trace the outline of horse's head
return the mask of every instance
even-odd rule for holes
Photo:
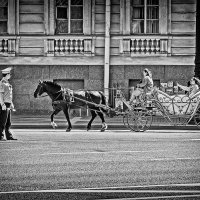
[[[34,97],[37,98],[38,94],[40,97],[45,91],[45,87],[44,82],[40,80],[38,85],[34,93]]]
[[[39,83],[34,93],[34,97],[37,98],[38,94],[40,96],[44,93],[46,92],[51,98],[55,100],[56,99],[61,96],[63,95],[59,95],[62,93],[61,88],[62,90],[61,86],[56,83],[49,81],[39,81]]]

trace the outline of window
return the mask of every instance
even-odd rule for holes
[[[7,29],[8,13],[8,0],[0,0],[0,34],[4,34],[7,33]]]
[[[131,29],[133,34],[154,34],[159,33],[159,0],[132,0],[132,25]]]
[[[80,33],[78,34],[83,33],[83,0],[56,0],[56,33],[59,34]]]

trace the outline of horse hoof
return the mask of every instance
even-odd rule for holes
[[[51,122],[51,125],[54,130],[57,126],[58,125],[54,122]]]
[[[105,128],[103,128],[99,131],[104,132],[105,130]]]
[[[66,132],[70,132],[71,130],[72,129],[67,129]]]

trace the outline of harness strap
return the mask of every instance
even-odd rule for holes
[[[85,100],[78,97],[73,96],[74,99],[84,102],[87,106],[89,104],[99,108],[108,109],[110,109],[110,107],[106,105],[102,104],[96,104],[96,103]],[[63,101],[54,101],[53,104],[68,103],[69,105],[69,102],[65,102],[65,100],[61,100]]]
[[[62,94],[63,100],[66,100],[66,95],[65,97],[66,91],[66,89],[65,88],[61,88],[61,92]]]
[[[63,100],[71,102],[74,102],[74,91],[69,89],[63,88],[61,89]]]
[[[61,89],[62,93],[63,100],[59,100],[57,101],[56,99],[53,103],[54,105],[57,104],[69,104],[73,102],[75,101],[73,100],[78,100],[86,104],[87,105],[91,105],[97,108],[99,108],[100,112],[102,112],[102,110],[100,109],[108,110],[112,109],[107,105],[102,104],[102,101],[98,104],[94,102],[93,101],[88,91],[86,91],[85,96],[86,100],[83,99],[78,97],[74,96],[74,91],[69,89],[63,88]],[[81,106],[75,105],[78,107],[83,107]],[[93,108],[92,110],[94,110]]]

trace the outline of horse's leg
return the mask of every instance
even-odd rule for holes
[[[102,125],[101,132],[104,132],[107,128],[107,124],[105,122],[104,116],[102,112],[97,112],[97,113],[101,119],[102,121]]]
[[[70,123],[69,113],[68,106],[67,105],[63,107],[63,113],[64,113],[68,123],[68,127],[66,131],[66,132],[70,132],[72,128],[71,121]]]
[[[50,117],[51,119],[51,124],[54,129],[58,126],[57,125],[54,121],[54,115],[57,115],[61,110],[62,109],[58,109],[56,108],[53,112]]]
[[[87,126],[87,130],[88,132],[91,128],[91,125],[96,116],[97,116],[96,111],[92,110],[90,110],[92,117]]]

